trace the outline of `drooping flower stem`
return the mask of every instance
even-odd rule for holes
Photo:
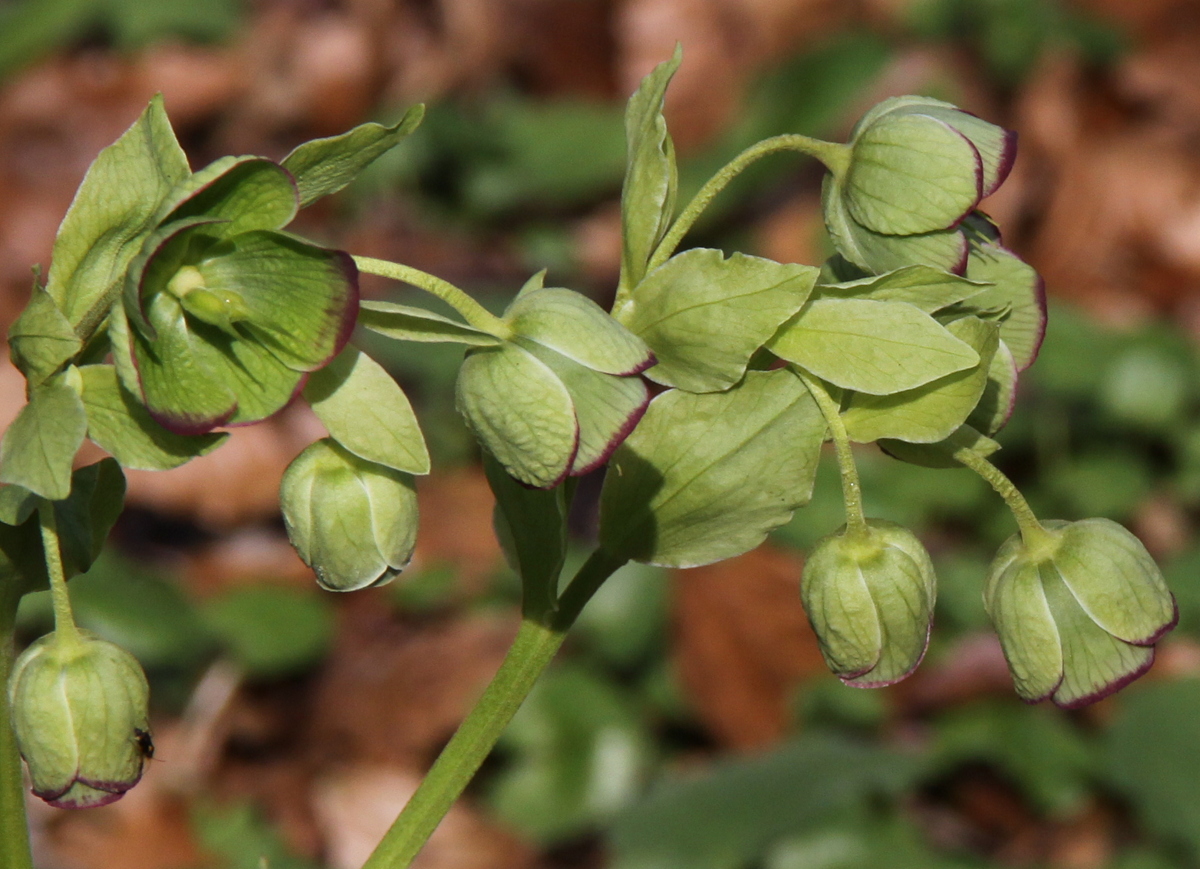
[[[511,336],[511,330],[507,324],[489,311],[467,293],[445,280],[408,266],[384,260],[354,255],[354,262],[360,271],[388,278],[415,286],[441,299],[461,314],[468,324],[503,339]]]
[[[487,757],[538,679],[553,659],[580,610],[605,579],[621,565],[597,550],[580,569],[561,598],[556,613],[545,623],[525,618],[501,666],[480,698],[444,749],[390,829],[364,865],[362,869],[407,869]]]
[[[11,719],[7,686],[15,658],[14,629],[17,609],[21,595],[16,582],[0,582],[0,867],[7,869],[31,869],[32,863],[25,807],[25,797],[22,764]]]
[[[1051,536],[1039,521],[1025,498],[1012,481],[989,461],[966,446],[958,446],[952,454],[954,459],[977,474],[989,484],[1005,502],[1017,523],[1023,540],[1027,548],[1031,550],[1047,544]]]
[[[841,477],[848,531],[853,532],[866,530],[866,522],[863,510],[861,486],[848,435],[840,414],[840,409],[819,380],[800,368],[793,369],[812,395],[827,423],[835,449]]]
[[[756,161],[771,154],[787,151],[798,152],[818,159],[832,172],[839,174],[844,172],[849,163],[849,146],[828,142],[797,134],[786,134],[763,140],[741,152],[709,179],[681,212],[656,248],[647,265],[647,271],[652,270],[667,260],[710,203],[735,177]],[[623,287],[618,290],[616,302],[618,306],[626,300],[632,288]]]
[[[59,538],[53,504],[42,500],[38,511],[42,539],[55,619],[55,639],[58,643],[79,645],[80,641],[79,631],[75,623],[62,564]]]

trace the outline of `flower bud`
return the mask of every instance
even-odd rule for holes
[[[418,515],[416,495],[411,475],[356,456],[328,437],[311,444],[288,467],[281,484],[281,504],[289,538],[303,560],[313,569],[321,586],[330,591],[350,591],[389,582],[409,563],[415,546]]]
[[[998,632],[1018,695],[1030,703],[1050,698],[1058,705],[1070,708],[1085,705],[1116,691],[1148,670],[1154,659],[1153,644],[1176,624],[1179,611],[1158,567],[1139,540],[1123,527],[1109,520],[1097,518],[1074,522],[1044,522],[1045,536],[1028,543],[1019,535],[1009,539],[998,552],[985,585],[984,604]]]
[[[17,659],[8,687],[15,735],[20,750],[28,765],[34,794],[56,807],[83,808],[113,803],[140,780],[147,753],[143,746],[148,730],[148,684],[141,668],[134,657],[117,646],[81,631],[78,642],[71,642],[51,633],[37,640]]]
[[[846,528],[817,542],[806,562],[802,578],[802,599],[828,667],[846,684],[858,687],[880,687],[902,680],[916,668],[925,653],[931,628],[936,591],[934,568],[922,544],[904,527],[881,520],[869,520],[865,529]]]

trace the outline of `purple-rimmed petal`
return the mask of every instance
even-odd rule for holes
[[[548,288],[522,292],[507,309],[505,318],[517,335],[550,349],[592,370],[614,375],[627,375],[639,373],[654,365],[654,357],[645,342],[608,314],[590,299],[575,291],[558,288]]]
[[[224,222],[217,235],[226,238],[252,230],[276,230],[288,225],[299,209],[299,196],[295,181],[289,172],[267,158],[248,156],[221,158],[194,174],[173,190],[159,210],[159,223],[191,217],[213,218]]]

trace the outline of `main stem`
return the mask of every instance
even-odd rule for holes
[[[438,758],[414,794],[365,864],[362,869],[404,869],[408,867],[485,760],[537,680],[552,660],[582,607],[600,585],[620,564],[597,551],[582,567],[563,594],[558,608],[547,624],[524,618],[515,639],[494,678]]]
[[[7,580],[0,580],[0,866],[4,869],[31,869],[32,861],[25,807],[25,791],[21,759],[13,730],[7,685],[15,659],[14,631],[17,609],[21,596],[15,580],[11,577]]]
[[[835,448],[842,484],[848,530],[854,532],[865,530],[866,524],[862,501],[861,485],[848,434],[840,414],[840,409],[819,380],[801,369],[793,368],[796,373],[812,395],[828,425]]]
[[[353,260],[360,271],[404,282],[437,296],[459,312],[470,325],[503,339],[511,336],[511,329],[502,319],[494,315],[463,290],[440,278],[409,266],[369,257],[354,256]]]
[[[752,163],[770,154],[787,151],[798,152],[818,159],[835,175],[843,174],[849,162],[849,147],[797,134],[786,134],[762,140],[739,154],[717,172],[697,193],[683,210],[656,248],[647,265],[647,273],[665,262],[674,252],[684,237],[710,203],[732,180]],[[614,309],[626,300],[632,288],[620,287]]]
[[[1051,536],[1039,521],[1023,495],[1006,475],[985,458],[966,446],[958,446],[952,454],[954,459],[980,476],[999,494],[1009,508],[1017,523],[1023,540],[1027,547],[1033,548],[1045,543]]]

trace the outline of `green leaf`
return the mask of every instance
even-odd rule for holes
[[[931,313],[958,303],[983,291],[989,284],[964,278],[939,269],[923,265],[912,265],[880,275],[833,283],[818,283],[816,293],[818,298],[850,298],[906,302],[927,313]]]
[[[440,342],[459,343],[471,346],[495,346],[501,343],[501,339],[468,325],[420,308],[379,301],[361,301],[358,322],[364,328],[393,339],[399,340],[436,343]]]
[[[44,382],[82,349],[82,343],[70,323],[48,293],[35,282],[32,295],[25,309],[9,329],[8,339],[11,357],[30,385],[35,387]]]
[[[140,118],[112,145],[102,151],[90,167],[60,227],[53,250],[46,290],[78,333],[87,333],[104,317],[126,267],[139,248],[143,238],[154,226],[156,211],[171,189],[189,175],[186,157],[176,141],[160,97],[156,95]]]
[[[877,395],[885,395],[915,388],[955,372],[975,367],[980,361],[979,355],[971,346],[954,336],[927,314],[907,303],[851,299],[819,299],[812,302],[767,344],[769,350],[836,386]]]
[[[987,384],[990,364],[999,342],[997,325],[971,317],[965,317],[949,324],[946,328],[949,333],[971,347],[980,356],[980,363],[973,368],[956,372],[913,389],[882,396],[854,393],[842,415],[849,437],[856,442],[867,443],[883,438],[892,438],[916,443],[933,443],[943,440],[964,423],[978,403]]]
[[[622,194],[622,231],[623,245],[621,286],[631,289],[640,283],[653,250],[668,228],[673,216],[677,183],[677,171],[673,146],[662,111],[666,90],[682,59],[682,48],[678,44],[672,58],[660,64],[643,79],[637,91],[629,100],[625,118],[627,150],[627,165]]]
[[[580,475],[595,469],[607,461],[615,448],[634,427],[644,412],[650,398],[646,384],[638,377],[624,377],[598,372],[544,347],[518,339],[520,344],[553,371],[570,395],[578,428],[578,444],[569,474]]]
[[[978,152],[969,140],[947,123],[927,115],[891,112],[878,117],[863,127],[854,139],[850,167],[841,183],[850,216],[867,229],[886,235],[910,235],[950,228],[975,207],[981,196],[982,166]]]
[[[304,397],[335,440],[361,458],[412,474],[427,474],[430,469],[430,459],[417,419],[404,392],[379,364],[353,346],[349,346],[325,368],[313,373],[304,389]]]
[[[38,497],[28,490],[21,486],[9,484],[0,486],[0,523],[12,526],[22,525],[38,507]]]
[[[693,392],[711,392],[727,389],[741,379],[753,354],[776,332],[780,324],[799,311],[811,293],[818,270],[808,266],[784,264],[736,253],[726,260],[720,250],[693,249],[675,256],[646,276],[627,305],[619,313],[620,319],[652,348],[658,363],[646,373],[653,381]]]
[[[190,218],[202,218],[218,222],[208,231],[217,238],[229,238],[252,230],[277,230],[287,225],[294,217],[298,209],[298,196],[295,183],[290,174],[277,164],[265,158],[250,156],[226,156],[219,159],[189,177],[174,189],[159,208],[156,222],[165,223]]]
[[[334,632],[334,617],[326,598],[287,587],[260,585],[239,587],[203,604],[202,617],[209,631],[219,639],[235,662],[253,679],[277,679],[305,671],[319,664],[329,650]]]
[[[913,235],[893,236],[873,232],[856,221],[849,214],[844,203],[839,182],[831,174],[825,178],[822,193],[822,205],[825,224],[834,248],[848,261],[872,274],[880,274],[916,264],[922,264],[960,275],[965,270],[968,254],[968,242],[961,229],[947,229]]]
[[[156,423],[144,406],[121,385],[114,367],[110,365],[90,365],[79,369],[83,382],[83,402],[87,415],[88,437],[116,458],[124,468],[148,470],[166,470],[183,464],[193,458],[211,452],[228,438],[228,433],[213,433],[196,436],[184,436],[173,433]]]
[[[550,349],[595,371],[616,375],[626,375],[642,371],[653,361],[650,351],[644,342],[590,299],[577,292],[563,288],[529,289],[527,285],[506,311],[505,319],[517,335]]]
[[[943,441],[935,443],[912,443],[900,440],[880,439],[878,444],[884,452],[901,461],[927,468],[947,469],[963,467],[950,455],[959,447],[966,447],[984,459],[1000,449],[1000,444],[983,435],[968,424],[964,424]]]
[[[71,490],[72,463],[86,433],[86,416],[81,398],[76,390],[59,378],[35,389],[0,441],[0,482],[19,485],[48,500],[57,501],[67,497]]]
[[[71,491],[68,498],[55,504],[55,509],[65,572],[68,577],[88,570],[101,552],[109,532],[122,512],[126,486],[123,472],[116,459],[107,458],[79,469],[73,473]]]
[[[697,395],[672,389],[653,400],[639,425],[614,454],[601,496],[600,540],[602,548],[612,556],[676,567],[696,566],[728,558],[757,546],[771,530],[789,521],[793,511],[809,499],[826,425],[807,391],[791,371],[749,372],[742,383],[726,392]]]
[[[516,482],[490,454],[484,453],[483,462],[488,481],[496,500],[493,520],[497,536],[509,564],[521,578],[525,614],[532,617],[549,614],[556,602],[559,578],[566,558],[568,498],[566,485],[549,490],[534,489]]]
[[[561,481],[569,471],[575,456],[579,432],[572,401],[567,389],[550,368],[526,350],[511,343],[495,348],[482,348],[468,353],[460,369],[456,387],[456,404],[483,446],[518,480],[539,488],[549,488]]]
[[[424,105],[415,105],[394,126],[387,126],[376,123],[362,124],[341,135],[309,141],[295,148],[282,162],[282,166],[294,176],[299,193],[299,204],[302,208],[323,197],[338,192],[352,182],[365,167],[397,145],[419,126],[424,116]]]

